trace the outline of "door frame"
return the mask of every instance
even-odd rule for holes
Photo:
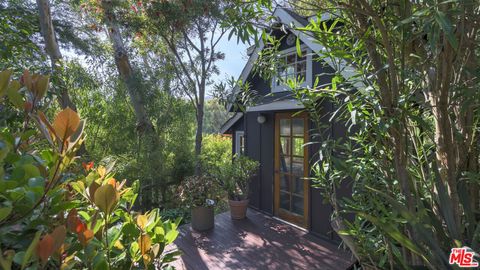
[[[310,180],[308,180],[309,174],[309,154],[308,147],[309,137],[308,130],[309,132],[309,122],[308,113],[295,111],[293,112],[289,112],[275,113],[274,156],[274,215],[284,220],[309,230],[310,224]],[[280,120],[285,118],[303,118],[304,120],[304,169],[304,213],[303,217],[298,215],[293,214],[280,208],[280,134]]]

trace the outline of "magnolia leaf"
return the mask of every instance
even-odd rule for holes
[[[12,207],[2,207],[4,208],[0,208],[0,221],[4,220],[5,218],[9,216],[12,211]]]
[[[97,182],[93,181],[91,185],[90,185],[88,190],[89,192],[89,196],[92,202],[93,200],[94,202],[94,196],[96,191],[100,186]]]
[[[78,233],[78,238],[83,247],[86,247],[88,243],[89,243],[92,238],[93,240],[94,235],[93,231],[89,229],[87,229],[80,233]]]
[[[102,186],[97,189],[94,195],[94,202],[100,210],[101,210],[108,215],[115,206],[118,201],[118,193],[113,186],[108,184]]]
[[[80,123],[80,119],[77,113],[71,109],[67,107],[67,108],[58,113],[53,123],[53,127],[56,135],[60,138],[63,143],[78,130],[77,129]]]
[[[48,259],[54,252],[54,247],[55,241],[53,237],[49,234],[46,234],[42,239],[37,245],[36,248],[36,253],[37,255],[41,260],[44,265],[45,263]]]
[[[144,230],[148,222],[148,219],[146,215],[138,215],[137,218],[137,225],[143,230]]]
[[[107,180],[107,184],[108,184],[115,188],[116,189],[117,182],[116,181],[114,178],[110,178]]]
[[[63,225],[56,227],[54,231],[51,234],[55,241],[54,244],[54,251],[58,250],[61,247],[65,240],[67,231],[66,232],[66,227]]]
[[[39,230],[35,235],[30,245],[26,251],[23,257],[22,266],[21,264],[21,269],[24,269],[25,267],[28,263],[34,251],[37,246],[41,236],[41,232]]]
[[[28,70],[24,70],[24,72],[21,78],[21,81],[23,84],[27,89],[31,89],[32,85],[32,77],[29,72]]]
[[[54,128],[48,120],[45,115],[42,111],[38,111],[38,116],[42,123],[46,124],[45,125],[51,133],[53,135],[58,138],[57,133],[56,135],[55,130]]]
[[[49,83],[49,78],[48,74],[47,76],[40,75],[36,80],[34,85],[34,89],[35,97],[37,100],[41,99],[45,94],[47,91]]]
[[[79,220],[77,212],[77,211],[75,208],[70,210],[67,216],[67,220],[66,221],[67,227],[70,231],[75,232],[76,232],[77,225]]]
[[[7,87],[9,83],[12,72],[13,71],[7,70],[0,72],[0,98],[4,96],[7,90]]]
[[[151,247],[151,243],[152,244],[150,236],[147,234],[142,234],[138,239],[138,243],[140,248],[141,254],[144,255],[148,253]]]
[[[168,244],[173,242],[177,237],[179,233],[177,230],[170,230],[170,232],[169,230],[165,236],[165,239],[167,243]]]
[[[106,173],[106,168],[104,166],[100,166],[97,168],[97,172],[102,179],[105,177]]]
[[[8,98],[13,105],[17,108],[21,110],[25,109],[24,108],[24,101],[22,96],[18,91],[18,89],[15,84],[10,84],[10,85],[7,89],[6,95],[7,93]]]
[[[79,141],[80,143],[82,137],[85,125],[85,121],[83,120],[81,120],[79,124],[77,129],[74,134],[70,137],[69,142],[68,150],[71,150]]]

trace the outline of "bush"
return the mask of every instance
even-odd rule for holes
[[[49,78],[41,75],[30,75],[27,70],[20,81],[10,81],[11,71],[0,72],[0,107],[7,106],[25,114],[24,121],[19,130],[9,126],[3,128],[0,134],[0,264],[2,269],[36,269],[41,268],[58,269],[153,269],[156,265],[161,267],[175,258],[177,252],[164,253],[165,246],[174,241],[178,234],[177,228],[180,220],[172,221],[161,219],[158,208],[144,214],[134,213],[132,209],[138,194],[138,180],[129,187],[124,179],[121,183],[114,179],[113,163],[95,168],[93,162],[83,163],[81,168],[77,163],[76,151],[85,139],[84,131],[85,123],[73,110],[67,108],[60,112],[51,123],[40,109],[42,99],[48,88]],[[37,124],[35,129],[31,123]]]
[[[190,176],[185,180],[179,188],[179,192],[180,198],[182,202],[186,207],[191,208],[202,206],[211,206],[217,201],[221,198],[221,192],[217,182],[213,178],[206,176]],[[215,202],[211,202],[212,199]]]
[[[259,162],[251,159],[245,156],[236,156],[233,161],[221,164],[213,170],[213,174],[217,181],[225,190],[230,200],[243,200],[248,199],[249,184],[251,177],[255,174],[259,167]]]
[[[201,156],[202,168],[205,174],[211,175],[215,169],[224,164],[232,161],[232,140],[228,137],[216,134],[211,134],[203,137],[202,153]]]

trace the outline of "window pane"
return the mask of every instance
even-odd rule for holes
[[[304,181],[307,181],[302,178],[304,177],[302,177],[297,176],[292,179],[293,192],[295,193],[303,196],[304,192]]]
[[[280,144],[281,150],[280,148],[280,153],[284,155],[289,155],[291,154],[290,147],[291,142],[290,141],[290,137],[283,137],[283,135],[280,139]]]
[[[299,176],[303,176],[304,174],[304,170],[303,158],[293,157],[292,168],[292,173]]]
[[[301,73],[306,71],[306,62],[300,62],[296,64],[296,71],[297,73]]]
[[[284,191],[290,192],[290,178],[289,176],[285,174],[281,174],[280,179],[280,189]]]
[[[304,134],[304,119],[302,118],[293,118],[292,121],[293,135],[298,136],[303,136]]]
[[[295,72],[295,67],[294,65],[290,65],[286,67],[286,72],[287,76],[290,76],[294,74]]]
[[[280,171],[283,172],[290,172],[291,170],[291,158],[289,157],[281,156],[280,159]]]
[[[288,211],[290,211],[290,193],[280,192],[280,208],[284,209]]]
[[[304,201],[303,197],[294,196],[293,194],[292,199],[292,212],[296,214],[301,215],[303,216],[304,210],[303,206],[304,202]]]
[[[280,119],[280,134],[283,135],[290,135],[290,119]]]
[[[306,59],[307,52],[304,50],[301,52],[302,57],[298,56],[298,53],[297,56],[297,61],[307,60]]]
[[[294,137],[293,140],[293,148],[292,146],[293,155],[299,156],[303,157],[304,153],[304,148],[303,143],[304,145],[304,139],[300,137]]]
[[[240,135],[240,154],[244,154],[245,143],[244,136],[242,135]]]
[[[288,55],[287,54],[286,61],[287,65],[290,64],[295,63],[296,57],[295,58],[296,54],[296,53]]]

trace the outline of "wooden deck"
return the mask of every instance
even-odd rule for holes
[[[352,256],[347,252],[341,250],[335,245],[320,239],[294,227],[283,223],[249,208],[247,219],[239,221],[231,220],[229,211],[215,216],[215,228],[209,232],[199,233],[192,230],[189,224],[180,227],[180,235],[172,248],[178,247],[184,254],[173,264],[177,269],[192,270],[215,269],[323,269],[347,269],[353,261]]]

